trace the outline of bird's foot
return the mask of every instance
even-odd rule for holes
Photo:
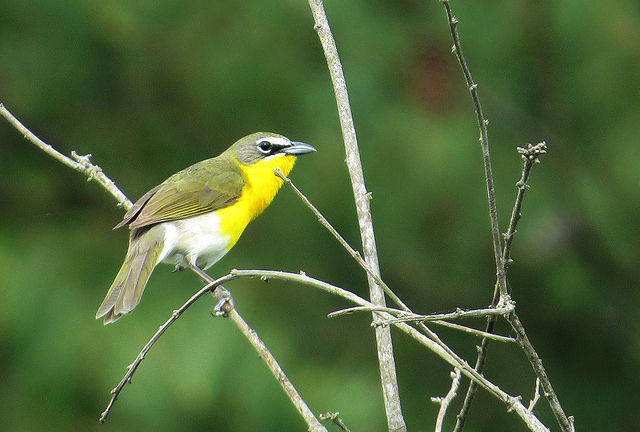
[[[228,317],[229,312],[234,306],[234,302],[233,298],[231,294],[227,289],[222,286],[218,286],[212,293],[217,302],[212,312],[212,316],[217,317]]]
[[[176,264],[176,265],[172,271],[173,272],[180,272],[184,270],[186,268],[179,264]]]

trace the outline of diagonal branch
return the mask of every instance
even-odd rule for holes
[[[370,197],[366,189],[345,79],[336,45],[328,23],[322,0],[308,0],[315,22],[315,27],[325,55],[334,89],[345,147],[347,165],[351,179],[363,247],[364,258],[370,268],[379,276],[379,266],[374,232],[369,202]],[[406,431],[406,426],[402,414],[391,335],[389,327],[377,327],[375,331],[380,374],[389,431]],[[371,302],[379,306],[385,306],[384,291],[373,276],[368,275]],[[374,320],[378,313],[374,313]]]
[[[106,409],[102,413],[99,419],[101,423],[105,422],[116,400],[126,384],[130,384],[134,374],[152,347],[172,324],[193,304],[203,295],[213,290],[218,286],[230,279],[230,275],[227,275],[215,281],[211,281],[203,288],[190,297],[181,307],[173,311],[170,317],[159,328],[144,346],[131,364],[126,367],[127,371],[119,383],[110,391],[111,397]]]
[[[267,347],[254,330],[250,328],[231,303],[227,300],[222,307],[226,314],[252,345],[274,376],[290,400],[308,425],[309,431],[316,432],[326,432],[326,428],[318,420],[297,391]],[[100,418],[101,423],[105,422],[114,404],[125,384],[130,383],[135,372],[149,351],[162,335],[182,314],[187,309],[201,297],[217,288],[222,287],[223,283],[237,279],[238,275],[232,272],[215,280],[202,270],[193,269],[207,284],[190,298],[179,308],[173,311],[170,317],[156,332],[145,345],[132,363],[127,367],[127,371],[117,386],[111,390],[111,398]]]
[[[533,165],[539,163],[539,157],[547,151],[546,143],[542,142],[534,146],[530,144],[525,148],[518,147],[517,149],[523,160],[523,165],[521,177],[516,184],[518,190],[511,216],[508,229],[504,235],[505,241],[504,247],[502,252],[503,262],[505,266],[512,262],[510,253],[513,241],[521,215],[522,205],[525,193],[529,189],[528,180]],[[477,389],[476,383],[470,382],[460,411],[458,415],[454,432],[458,432],[462,431],[469,410]],[[479,347],[475,367],[477,371],[482,372],[485,364],[489,340],[483,339]],[[485,331],[492,334],[496,319],[496,316],[490,316],[487,321]],[[495,307],[499,300],[499,292],[494,292],[493,306]],[[513,308],[507,316],[507,319],[512,319],[511,315],[515,313]],[[518,325],[519,321],[516,315],[512,325]],[[516,332],[525,335],[524,328],[521,328]],[[547,376],[542,367],[542,372],[538,376],[542,375]],[[538,354],[532,355],[528,358],[536,358]],[[524,342],[530,346],[528,339]],[[557,399],[552,390],[553,398]],[[557,415],[561,418],[564,413]],[[538,369],[542,366],[540,361],[539,364]],[[550,381],[547,388],[551,388]],[[522,338],[518,340],[522,344]],[[555,405],[555,401],[549,401]],[[535,353],[531,345],[531,350]],[[558,412],[562,412],[561,407]],[[559,401],[557,405],[559,408]]]
[[[563,432],[575,432],[573,417],[567,417],[552,386],[551,382],[548,376],[541,360],[527,336],[524,327],[515,312],[507,316],[507,320],[511,325],[516,334],[518,342],[525,353],[543,389],[543,394],[546,398],[557,421]]]
[[[246,322],[231,303],[227,302],[224,309],[233,323],[238,327],[271,372],[286,394],[306,423],[310,432],[327,432],[327,430],[315,416],[302,397],[285,374],[278,362],[258,335]]]
[[[106,176],[100,167],[91,163],[90,160],[91,155],[79,155],[75,152],[71,152],[74,160],[64,155],[48,144],[43,141],[28,129],[10,112],[0,102],[0,114],[29,141],[34,144],[50,156],[67,166],[87,176],[89,181],[95,179],[118,201],[119,205],[128,210],[132,205],[131,201],[124,195],[110,178]]]
[[[410,311],[406,305],[391,289],[381,278],[378,272],[371,268],[367,262],[361,257],[360,253],[353,248],[349,244],[306,196],[300,190],[293,182],[292,180],[285,176],[279,168],[275,168],[274,173],[277,177],[281,178],[296,194],[310,210],[314,213],[320,224],[328,230],[340,244],[363,269],[367,272],[368,276],[372,277],[376,282],[395,303],[406,311]]]
[[[516,340],[510,337],[502,336],[453,323],[444,320],[453,319],[475,317],[484,317],[494,315],[508,315],[513,309],[512,304],[511,307],[499,309],[493,308],[465,311],[461,310],[450,313],[423,315],[416,314],[409,311],[385,307],[369,307],[359,306],[351,307],[329,313],[327,318],[334,318],[339,316],[356,312],[386,312],[394,316],[394,318],[388,319],[379,319],[371,324],[373,326],[386,326],[390,324],[402,322],[408,323],[429,321],[435,324],[444,326],[474,335],[502,342],[515,342]]]

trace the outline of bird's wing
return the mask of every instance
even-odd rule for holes
[[[141,198],[137,200],[124,216],[122,221],[116,225],[113,229],[117,229],[127,225],[132,222],[138,214],[142,208],[149,200],[162,186],[162,184],[153,188],[146,193]]]
[[[117,227],[128,225],[131,229],[139,228],[161,222],[185,218],[217,210],[229,206],[238,200],[241,194],[244,183],[241,171],[237,165],[230,161],[215,158],[200,162],[172,176],[163,183],[150,191],[137,201],[125,216],[123,221]]]

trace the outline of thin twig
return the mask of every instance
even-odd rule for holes
[[[373,270],[361,256],[359,252],[352,247],[348,243],[331,224],[324,216],[297,186],[289,178],[288,179],[277,166],[274,171],[275,175],[283,180],[298,196],[307,207],[313,212],[320,224],[328,230],[352,257],[368,274],[368,276],[373,278],[379,286],[381,286],[387,295],[399,306],[408,311],[409,309],[405,303],[401,300],[381,278],[379,274]]]
[[[326,432],[326,428],[319,422],[295,388],[266,346],[258,336],[256,332],[252,329],[248,325],[228,301],[223,307],[227,315],[249,341],[272,373],[307,424],[310,431],[319,432]],[[178,319],[181,314],[203,295],[220,286],[224,283],[242,277],[233,272],[215,280],[203,272],[196,272],[200,277],[206,280],[207,284],[197,292],[178,309],[173,312],[171,316],[158,330],[145,345],[132,364],[127,367],[127,371],[121,381],[111,392],[112,396],[105,410],[99,420],[104,423],[114,404],[125,384],[130,383],[134,373],[148,352],[170,325]]]
[[[229,274],[216,280],[216,284],[202,289],[197,293],[182,307],[175,312],[172,316],[152,338],[138,356],[119,385],[114,389],[115,395],[110,403],[107,414],[125,383],[129,380],[150,348],[164,331],[175,321],[180,314],[201,296],[217,285],[240,278],[257,278],[265,281],[271,279],[284,280],[296,282],[309,286],[313,286],[331,294],[337,295],[361,306],[370,307],[376,307],[372,303],[344,289],[310,277],[303,273],[297,274],[276,271],[254,270],[232,270]],[[507,403],[509,407],[518,413],[517,405],[514,409],[514,400],[519,399],[508,395],[476,372],[465,362],[447,347],[442,347],[442,342],[427,338],[412,327],[404,323],[393,324],[433,351],[450,364],[455,367],[462,369],[465,374],[472,379],[478,381],[480,385],[501,400]],[[384,314],[382,318],[388,319],[393,317]],[[531,421],[535,424],[537,419]]]
[[[339,242],[362,268],[379,281],[380,286],[386,287],[384,292],[393,292],[368,266],[360,257],[358,253],[351,247],[320,212],[300,190],[296,187],[294,183],[280,172],[277,170],[273,173],[282,179],[290,186],[303,202],[314,214],[318,220]],[[422,321],[416,324],[422,331],[444,350],[455,358],[455,353],[431,330]],[[398,298],[397,302],[406,314],[406,316],[415,316],[411,310]],[[379,312],[394,310],[383,306],[376,306],[369,306],[368,311]],[[380,315],[374,315],[374,324],[381,320]],[[510,303],[505,303],[502,307],[510,307]],[[337,316],[334,312],[331,316]],[[354,307],[353,311],[357,310]]]
[[[432,402],[438,403],[440,406],[436,421],[434,432],[441,432],[447,410],[451,402],[456,395],[460,382],[461,375],[460,370],[456,368],[450,374],[452,381],[451,386],[444,398],[440,397],[431,397]]]
[[[320,40],[327,63],[334,90],[345,148],[346,162],[350,176],[358,219],[363,248],[364,259],[376,275],[380,275],[376,244],[369,201],[370,195],[366,189],[363,172],[345,78],[335,41],[331,31],[322,0],[308,0],[315,23],[314,27]],[[385,409],[389,431],[398,432],[407,431],[402,412],[390,329],[386,327],[377,327],[375,331],[378,359]],[[385,306],[384,290],[371,275],[367,275],[371,301],[377,306]]]
[[[403,323],[396,323],[396,327],[410,336],[433,352],[446,362],[455,368],[459,368],[464,375],[475,381],[492,395],[506,404],[510,412],[515,412],[522,420],[529,429],[534,432],[549,432],[549,429],[532,413],[528,412],[526,407],[521,403],[521,397],[515,397],[508,394],[487,379],[472,368],[463,360],[454,353],[453,355],[430,337],[426,336],[410,325]]]
[[[448,314],[420,315],[402,310],[385,307],[371,307],[356,306],[329,313],[327,318],[334,318],[339,316],[356,312],[387,312],[395,317],[386,320],[380,318],[376,321],[372,322],[372,326],[388,325],[401,322],[405,322],[428,321],[440,325],[448,327],[477,336],[487,338],[501,342],[515,342],[515,339],[486,332],[446,321],[442,319],[451,319],[469,317],[484,317],[495,314],[506,315],[512,311],[512,308],[494,309],[487,309],[468,311],[461,311]]]
[[[550,380],[539,356],[533,347],[518,316],[514,312],[506,318],[515,332],[518,342],[525,353],[536,375],[540,381],[543,390],[543,394],[546,398],[557,421],[561,428],[565,432],[574,432],[573,422],[566,415],[553,388]]]
[[[324,414],[320,414],[319,417],[322,420],[329,420],[339,427],[341,431],[346,432],[350,432],[349,428],[347,427],[343,421],[339,416],[339,412],[328,412]]]
[[[95,179],[117,200],[119,204],[127,210],[133,205],[109,177],[107,177],[99,166],[95,165],[90,162],[90,154],[82,156],[72,151],[72,156],[75,160],[64,155],[48,144],[44,142],[22,124],[12,113],[8,111],[4,105],[0,103],[0,114],[13,126],[29,141],[34,144],[50,156],[67,166],[87,176],[87,181]]]
[[[405,333],[430,350],[453,367],[461,369],[462,373],[471,379],[477,381],[480,386],[507,405],[510,411],[516,412],[523,420],[531,431],[549,431],[533,414],[528,414],[519,397],[512,396],[507,393],[478,373],[462,359],[445,346],[422,333],[407,323],[396,323],[392,325]],[[303,286],[313,287],[334,295],[337,295],[357,305],[372,308],[377,307],[369,301],[351,292],[323,281],[315,279],[302,272],[298,274],[278,271],[256,270],[232,270],[228,276],[232,276],[229,281],[240,278],[254,278],[264,280],[282,280],[299,283]],[[384,312],[380,312],[384,320],[392,317]]]
[[[452,432],[461,432],[464,427],[470,408],[478,388],[477,384],[473,381],[470,381],[464,398],[462,407],[456,417],[456,424]],[[482,373],[486,362],[486,356],[489,340],[488,338],[484,338],[481,343],[477,348],[478,353],[474,367],[477,372]],[[487,319],[487,324],[485,328],[485,332],[492,333],[494,328],[497,317],[492,316]]]
[[[314,432],[327,432],[327,430],[316,417],[288,378],[275,358],[255,331],[246,322],[228,301],[224,308],[232,322],[240,329],[246,338],[251,344],[278,382],[299,413],[304,419],[308,426],[308,430]]]
[[[269,270],[243,270],[233,269],[230,273],[232,280],[240,278],[260,279],[263,281],[267,281],[271,279],[289,281],[316,288],[333,295],[336,295],[352,303],[363,306],[374,307],[374,305],[369,301],[347,290],[320,280],[310,277],[303,272],[297,273],[293,273]]]
[[[162,324],[159,328],[144,346],[135,359],[127,368],[127,371],[117,386],[111,390],[111,398],[106,408],[102,413],[99,419],[101,423],[105,422],[113,406],[125,384],[130,383],[134,374],[149,351],[162,335],[179,317],[185,311],[203,295],[211,291],[224,282],[232,279],[232,275],[227,275],[214,281],[210,281],[207,285],[193,295],[179,308],[174,311],[166,322]]]
[[[339,317],[343,315],[351,314],[357,312],[369,312],[367,313],[376,312],[386,312],[391,314],[395,316],[408,313],[402,310],[387,307],[383,307],[377,306],[372,307],[360,306],[355,306],[341,309],[327,314],[327,318],[335,318]]]
[[[473,79],[467,63],[463,53],[457,28],[458,20],[452,13],[450,4],[448,0],[441,0],[447,14],[450,30],[454,45],[452,49],[457,58],[463,72],[467,87],[472,99],[476,115],[477,122],[480,132],[480,142],[482,153],[484,167],[490,218],[494,253],[500,296],[503,301],[508,301],[508,296],[506,280],[504,276],[504,268],[501,251],[502,251],[493,177],[492,172],[487,128],[488,122],[484,116],[478,94],[478,85]]]
[[[490,339],[499,342],[508,343],[517,342],[514,338],[499,335],[492,333],[487,333],[487,332],[469,327],[454,323],[451,323],[447,321],[431,321],[435,324],[450,328],[470,334],[474,336]]]
[[[512,211],[508,229],[504,236],[505,242],[502,254],[503,261],[503,265],[511,264],[512,260],[510,254],[513,241],[521,215],[523,201],[525,193],[529,188],[528,181],[533,165],[539,163],[539,157],[547,151],[546,143],[542,142],[534,146],[530,144],[524,148],[518,147],[517,149],[523,160],[523,166],[520,179],[516,182],[517,194]],[[454,432],[461,432],[464,426],[465,420],[474,397],[477,387],[476,383],[470,381],[462,406],[458,415]],[[483,340],[479,347],[475,367],[477,371],[482,372],[486,359],[489,340]],[[490,316],[487,321],[485,331],[492,334],[495,324],[496,316]],[[499,294],[497,288],[494,292],[493,306],[497,305],[499,301]]]
[[[527,408],[528,412],[532,412],[540,397],[540,381],[537,377],[534,392],[534,394]]]
[[[529,188],[528,182],[529,175],[534,164],[540,163],[539,157],[547,152],[547,146],[544,141],[534,145],[528,144],[527,147],[518,147],[517,150],[521,156],[523,161],[523,167],[520,180],[515,184],[518,190],[511,216],[507,232],[503,234],[505,241],[504,247],[502,254],[503,266],[512,263],[513,261],[510,255],[514,236],[516,232],[517,225],[521,217],[522,205],[525,193]]]
[[[465,310],[459,309],[454,312],[425,315],[411,314],[413,315],[400,316],[388,322],[384,321],[380,321],[381,324],[387,324],[395,321],[399,322],[424,321],[433,321],[452,320],[470,318],[483,318],[489,316],[505,316],[513,311],[514,306],[511,302],[499,308],[488,308],[473,310]]]

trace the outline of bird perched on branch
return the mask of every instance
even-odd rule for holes
[[[219,156],[199,162],[175,174],[143,195],[125,215],[123,219],[114,229],[127,225],[131,231],[128,250],[124,262],[96,314],[96,318],[104,317],[104,324],[113,322],[134,309],[139,303],[147,282],[155,266],[161,262],[175,265],[178,270],[189,267],[208,268],[218,261],[235,245],[248,223],[260,214],[271,202],[284,180],[274,174],[274,168],[279,168],[286,176],[292,170],[296,156],[316,151],[313,147],[304,143],[292,141],[285,137],[274,133],[258,132],[240,139]]]

